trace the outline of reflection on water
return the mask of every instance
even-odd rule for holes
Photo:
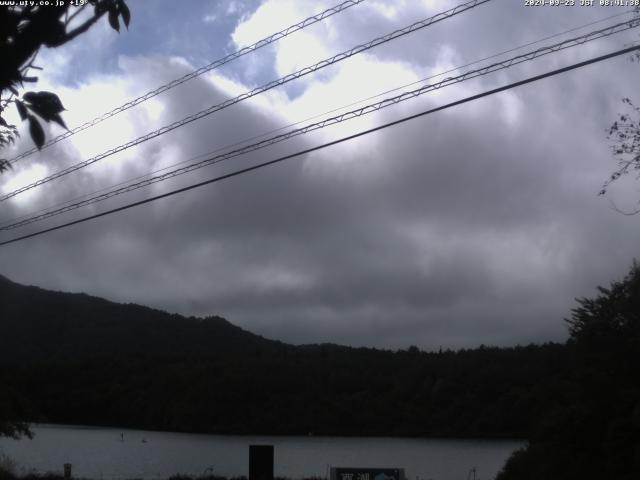
[[[0,438],[0,451],[13,458],[24,471],[61,472],[65,462],[73,464],[73,476],[97,479],[141,478],[146,480],[164,478],[180,473],[193,475],[208,474],[235,476],[248,475],[248,446],[252,444],[271,444],[275,446],[275,475],[292,478],[315,476],[326,477],[329,466],[356,467],[395,467],[404,468],[408,480],[464,480],[471,469],[475,467],[477,480],[488,480],[493,478],[511,452],[524,444],[518,441],[447,440],[435,439],[375,438],[237,436],[188,434],[90,427],[42,425],[34,427],[35,439],[15,441]]]

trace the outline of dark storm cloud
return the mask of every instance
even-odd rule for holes
[[[160,202],[3,249],[1,272],[18,281],[62,290],[83,291],[117,300],[143,303],[186,314],[219,314],[244,327],[278,339],[304,343],[326,341],[396,348],[415,344],[427,348],[524,343],[565,338],[564,322],[575,296],[590,294],[594,286],[622,275],[637,251],[638,221],[615,214],[595,195],[612,164],[603,134],[638,67],[619,59],[611,64],[463,106],[380,132],[352,144],[338,146]],[[291,120],[273,109],[287,100],[276,96],[268,103],[245,102],[134,149],[124,167],[103,170],[111,182],[213,149],[281,126]],[[456,20],[454,31],[441,26],[438,45],[451,45],[461,57],[497,52],[507,37],[514,44],[568,22],[532,10],[523,26],[523,13],[506,1],[502,7]],[[201,78],[161,99],[163,110],[150,120],[160,126],[234,95]],[[157,193],[339,137],[346,127],[300,139],[154,187]],[[189,67],[159,58],[138,61],[127,81],[133,84],[177,77]],[[374,14],[334,19],[339,31],[348,33],[335,42],[347,47],[351,37],[388,31],[389,21]],[[399,61],[418,70],[434,68],[434,51],[388,46],[377,59]],[[87,171],[80,182],[66,181],[64,195],[53,185],[47,191],[59,198],[106,185],[104,178]],[[380,113],[375,118],[376,125],[448,100],[445,94]],[[495,84],[488,78],[456,93],[464,96]],[[154,128],[133,117],[132,137]],[[503,75],[506,81],[527,70]],[[580,11],[580,19],[597,15]],[[404,22],[405,10],[393,22]],[[555,58],[539,68],[556,64]],[[139,192],[126,199],[142,198]]]

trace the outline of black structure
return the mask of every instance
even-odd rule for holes
[[[249,480],[274,480],[274,445],[249,445]]]

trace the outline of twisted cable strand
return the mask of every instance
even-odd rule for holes
[[[190,80],[281,39],[291,34],[365,1],[366,0],[348,0],[342,3],[273,34],[211,63],[144,94],[109,111],[46,142],[40,150],[44,149],[61,141],[77,133],[94,126],[118,114],[167,91]],[[8,160],[10,165],[39,151],[36,146]]]
[[[431,114],[480,99],[501,92],[515,88],[599,62],[632,52],[637,53],[640,47],[633,46],[554,70],[486,91],[443,105],[411,115],[347,136],[335,140],[271,160],[238,170],[197,183],[112,209],[78,219],[62,224],[0,242],[0,246],[4,246],[48,233],[66,228],[127,210],[215,183],[279,163],[339,144]]]
[[[373,48],[379,45],[416,31],[485,3],[492,0],[473,0],[463,4],[459,5],[451,9],[392,32],[329,58],[251,90],[236,97],[215,105],[158,129],[138,138],[108,150],[96,156],[68,167],[42,179],[0,196],[0,202],[4,201],[24,192],[76,171],[110,156],[169,132],[175,129],[229,107],[235,104],[331,65]]]
[[[200,161],[99,195],[38,215],[30,217],[24,220],[0,227],[0,231],[10,230],[55,216],[123,194],[214,164],[279,143],[285,140],[368,114],[422,95],[426,93],[514,66],[553,53],[612,35],[640,26],[640,19],[635,19],[595,31],[523,54],[478,69],[472,70],[455,77],[450,77],[436,83],[426,85],[414,90],[406,92],[312,124],[218,155]]]

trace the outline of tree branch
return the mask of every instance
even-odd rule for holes
[[[65,37],[65,42],[70,41],[78,35],[85,32],[107,12],[103,11],[98,14],[96,14],[81,25],[72,31],[67,33]]]
[[[618,213],[627,216],[633,216],[639,213],[640,213],[640,209],[629,211],[624,211],[617,207],[613,201],[609,198],[609,202],[611,205],[610,209],[611,208]]]
[[[80,13],[86,8],[88,4],[86,2],[85,4],[78,8],[76,10],[65,22],[65,26],[68,26],[71,21]],[[67,12],[68,14],[68,9]]]

